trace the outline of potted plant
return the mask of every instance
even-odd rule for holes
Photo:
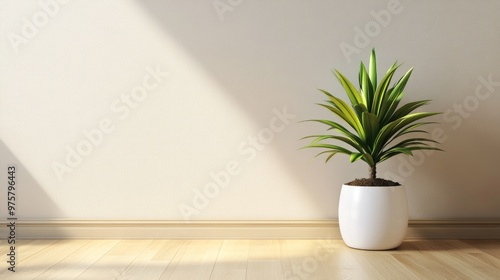
[[[328,99],[323,103],[318,104],[328,110],[345,125],[333,120],[308,120],[325,124],[333,134],[307,136],[303,138],[313,138],[312,142],[303,148],[319,148],[323,150],[315,156],[326,154],[326,163],[336,154],[347,154],[351,163],[361,159],[369,165],[369,178],[357,179],[342,186],[339,204],[339,225],[343,241],[350,247],[369,250],[385,250],[398,247],[402,243],[408,224],[408,209],[405,188],[398,183],[377,177],[377,164],[400,154],[412,156],[412,152],[418,150],[442,150],[435,147],[436,141],[417,135],[428,133],[420,128],[432,122],[422,120],[439,113],[429,112],[413,112],[418,108],[430,102],[430,100],[416,101],[400,106],[405,87],[412,73],[413,67],[395,83],[391,86],[391,81],[399,65],[395,62],[378,83],[377,78],[376,54],[373,48],[367,70],[362,61],[359,72],[359,91],[338,69],[333,72],[348,96],[350,104],[324,90],[320,90]],[[329,141],[338,142],[333,144]]]

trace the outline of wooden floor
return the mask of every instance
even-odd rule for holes
[[[7,271],[7,243],[3,239],[0,243],[0,279],[11,280],[48,279],[52,280],[87,279],[91,280],[102,279],[142,280],[157,279],[187,280],[220,279],[236,280],[243,279],[254,280],[343,279],[500,279],[500,240],[492,241],[457,240],[407,241],[397,250],[387,251],[364,251],[347,248],[341,240],[24,240],[18,241],[16,272]]]

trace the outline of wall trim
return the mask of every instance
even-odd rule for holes
[[[337,220],[257,221],[170,221],[148,220],[18,220],[16,224],[16,238],[21,239],[337,239],[341,238]],[[500,239],[500,220],[411,220],[405,239]],[[3,221],[0,224],[0,239],[5,240],[8,235],[7,222]]]

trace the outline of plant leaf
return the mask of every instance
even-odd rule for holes
[[[304,147],[305,148],[322,148],[326,149],[330,151],[336,151],[334,152],[350,155],[352,152],[347,149],[336,145],[326,144],[311,144]],[[327,152],[329,151],[326,151],[319,153],[317,156]]]
[[[384,112],[384,116],[382,120],[382,123],[386,123],[387,120],[391,119],[392,114],[396,111],[396,109],[400,102],[404,94],[404,90],[413,70],[413,68],[411,68],[398,82],[391,91],[391,92],[387,100],[388,101],[383,104],[382,105],[382,112]]]
[[[372,85],[372,88],[375,89],[377,88],[377,75],[376,58],[375,49],[372,49],[369,65],[369,77],[371,81]]]
[[[350,156],[350,161],[351,163],[354,162],[359,159],[363,157],[364,154],[362,153],[352,153]]]
[[[400,130],[405,128],[405,127],[418,120],[438,114],[438,113],[420,112],[422,113],[416,113],[405,116],[386,125],[381,129],[375,140],[373,153],[372,154],[378,155],[386,145],[390,142],[396,138],[392,137]],[[379,158],[379,155],[374,157]]]
[[[383,102],[386,102],[388,98],[389,93],[388,92],[388,88],[392,78],[395,72],[399,66],[395,65],[393,65],[389,70],[383,77],[380,83],[376,88],[374,95],[371,111],[369,111],[379,116],[379,117],[384,115],[379,113],[380,112]]]
[[[431,101],[429,100],[423,100],[421,101],[410,102],[410,103],[404,105],[395,111],[394,113],[389,120],[389,122],[400,118],[407,115],[416,109],[420,107],[429,103]]]
[[[365,131],[366,136],[366,140],[368,147],[373,146],[373,143],[375,139],[379,132],[379,121],[377,116],[371,113],[365,112],[362,115],[362,124]]]
[[[353,106],[354,105],[361,103],[363,103],[362,98],[359,92],[349,80],[341,73],[337,70],[335,70],[334,74],[337,78],[343,87],[351,102]]]
[[[328,109],[348,123],[352,128],[356,130],[361,139],[365,139],[365,134],[361,123],[359,119],[353,109],[346,103],[342,100],[338,98],[333,96],[327,92],[320,90],[329,97],[331,101],[335,104],[335,108],[331,106],[323,104],[318,104]]]
[[[360,91],[363,101],[363,105],[367,108],[371,108],[374,93],[374,89],[364,64],[361,61],[360,66],[359,79]]]

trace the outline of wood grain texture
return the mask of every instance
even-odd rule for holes
[[[96,240],[94,241],[89,241],[79,248],[74,253],[64,252],[62,254],[65,258],[53,266],[47,269],[46,271],[34,279],[38,280],[60,280],[75,279],[86,270],[94,263],[120,242],[117,240],[112,240],[108,241],[102,240]]]
[[[48,243],[44,242],[43,243],[35,242],[25,246],[18,246],[18,263],[16,267],[16,273],[11,274],[7,269],[0,271],[0,279],[34,279],[39,275],[53,266],[65,258],[66,256],[71,254],[87,243],[89,241],[79,241],[60,240],[58,241],[53,241]]]
[[[211,276],[210,280],[246,280],[246,275],[247,265],[249,248],[250,242],[247,240],[224,240],[213,270]]]
[[[121,274],[152,241],[150,240],[124,240],[121,241],[105,254],[101,257],[76,278],[74,279],[83,280],[106,280],[118,278]]]
[[[211,274],[222,244],[222,240],[191,240],[184,246],[187,246],[181,258],[175,265],[174,269],[170,277],[161,279],[180,280],[187,280],[210,279]]]
[[[0,279],[17,280],[43,279],[60,280],[80,279],[161,280],[223,280],[227,279],[236,280],[283,280],[381,279],[500,279],[500,240],[423,240],[405,241],[397,250],[383,251],[365,251],[348,248],[341,240],[328,240],[23,240],[18,243],[17,273],[8,272],[6,262],[2,260],[0,268]],[[0,251],[5,258],[6,242],[2,242]]]
[[[246,279],[249,280],[259,280],[266,279],[283,280],[283,271],[281,263],[281,245],[279,240],[251,240],[248,257]]]

